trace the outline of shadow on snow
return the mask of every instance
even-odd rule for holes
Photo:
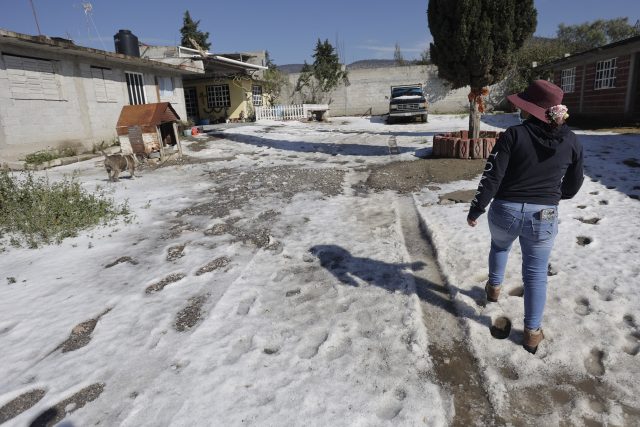
[[[288,151],[310,153],[319,153],[333,155],[374,156],[384,156],[389,155],[389,145],[370,145],[347,143],[326,143],[322,142],[290,141],[273,139],[252,135],[237,134],[225,132],[226,133],[207,133],[211,136],[214,136],[233,141],[260,147],[264,146],[277,149]],[[399,153],[413,152],[417,149],[413,147],[404,147],[398,146]]]
[[[413,280],[415,284],[415,292],[422,301],[440,308],[457,317],[464,317],[476,321],[488,329],[492,326],[492,319],[488,316],[475,314],[475,309],[461,301],[457,301],[458,309],[450,296],[459,293],[471,297],[480,305],[484,304],[485,294],[483,289],[477,286],[468,291],[464,291],[452,285],[446,286],[440,285],[414,275],[410,271],[419,271],[427,265],[423,262],[407,263],[389,263],[372,259],[352,256],[349,251],[337,245],[326,244],[328,245],[316,245],[309,249],[309,252],[318,258],[321,266],[331,273],[342,284],[355,287],[359,286],[356,277],[370,284],[385,289],[390,292],[400,291],[406,293],[410,293],[408,286]],[[509,336],[509,340],[520,345],[523,333],[514,329]]]

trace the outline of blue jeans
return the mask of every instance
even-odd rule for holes
[[[504,275],[510,249],[514,240],[519,237],[522,254],[522,278],[524,285],[524,326],[529,329],[536,329],[540,327],[546,299],[548,260],[558,229],[558,207],[551,205],[542,205],[494,200],[491,204],[488,215],[488,219],[491,236],[491,247],[489,257],[489,284],[498,285],[503,283]],[[553,213],[549,215],[544,215],[540,212],[544,209],[553,209]]]

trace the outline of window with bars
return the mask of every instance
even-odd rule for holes
[[[252,88],[252,95],[253,105],[256,106],[262,106],[263,104],[263,97],[262,86],[258,85],[253,85]]]
[[[194,118],[198,116],[197,93],[196,88],[190,87],[188,88],[184,88],[185,103],[187,115],[190,118]]]
[[[575,91],[575,82],[576,68],[575,67],[571,68],[562,70],[561,77],[561,88],[564,93],[571,93]]]
[[[229,85],[224,85],[214,85],[206,86],[207,96],[207,104],[208,108],[221,107],[230,107],[230,102]]]
[[[146,104],[146,100],[143,75],[141,73],[129,72],[125,72],[126,79],[130,105]]]
[[[594,88],[597,89],[604,89],[611,88],[615,87],[616,73],[616,63],[617,58],[613,58],[611,59],[597,62],[596,67],[595,85]]]

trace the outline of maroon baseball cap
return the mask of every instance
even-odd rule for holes
[[[561,104],[564,94],[561,88],[550,82],[545,80],[534,80],[523,92],[507,96],[507,99],[518,108],[527,112],[544,122],[549,124],[549,120],[546,116],[546,110],[551,107]]]

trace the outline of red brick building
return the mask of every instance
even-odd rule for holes
[[[573,118],[592,119],[600,121],[619,122],[640,121],[640,36],[637,36],[563,58],[539,67],[542,71],[552,71],[552,81],[563,89],[565,93],[563,102],[569,109],[569,113]]]

